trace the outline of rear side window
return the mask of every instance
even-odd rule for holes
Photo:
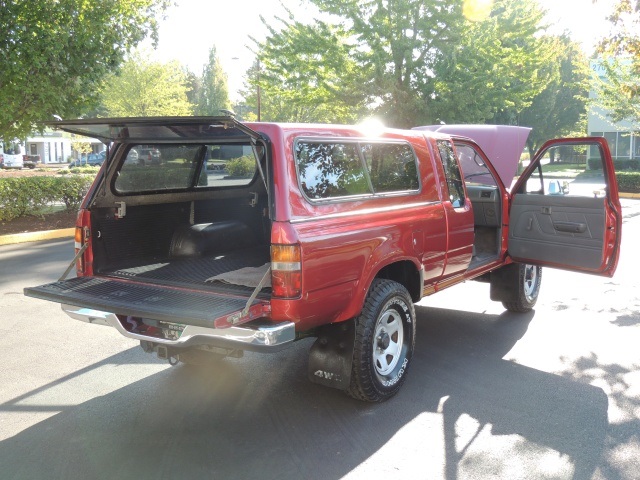
[[[306,195],[311,199],[320,199],[353,195],[358,195],[370,193],[370,189],[367,183],[361,159],[358,153],[358,146],[355,142],[350,144],[336,143],[321,143],[299,142],[296,148],[296,156],[301,187]]]
[[[355,141],[333,142],[298,141],[295,150],[300,186],[307,197],[312,200],[413,191],[420,189],[415,154],[410,145],[406,143],[359,142]]]
[[[249,185],[256,174],[256,162],[252,147],[248,144],[159,144],[155,145],[133,145],[128,148],[126,157],[120,168],[115,181],[116,192],[125,193],[156,192],[166,190],[180,190],[203,187],[220,187]]]

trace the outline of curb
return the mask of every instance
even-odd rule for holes
[[[620,193],[619,196],[619,198],[630,199],[640,199],[640,193]]]
[[[64,238],[73,238],[75,234],[75,227],[71,228],[37,232],[22,233],[7,235],[0,235],[0,246],[5,245],[31,242]],[[620,193],[618,198],[631,199],[640,199],[640,193]]]
[[[35,232],[20,233],[0,236],[0,246],[5,245],[31,242],[55,239],[64,238],[73,238],[75,235],[75,227],[72,228]]]

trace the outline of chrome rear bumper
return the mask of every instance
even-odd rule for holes
[[[286,346],[295,339],[295,324],[291,322],[284,322],[275,324],[267,323],[260,324],[254,322],[240,326],[219,329],[196,326],[186,325],[179,338],[175,339],[160,338],[143,335],[126,330],[114,313],[104,312],[86,308],[62,304],[62,310],[72,318],[88,323],[113,327],[126,337],[138,340],[150,342],[175,348],[186,348],[206,345],[223,348],[257,351],[276,351]]]

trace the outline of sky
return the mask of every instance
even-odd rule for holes
[[[253,44],[250,37],[262,40],[267,36],[267,30],[260,20],[261,15],[273,26],[277,26],[276,16],[287,18],[287,14],[281,3],[285,5],[295,16],[296,20],[305,21],[313,19],[317,12],[306,0],[234,0],[229,2],[218,0],[175,0],[176,5],[167,10],[165,19],[160,22],[158,48],[151,54],[159,61],[177,60],[199,75],[208,59],[209,48],[215,44],[222,67],[228,75],[229,90],[232,101],[238,100],[237,90],[242,87],[244,75],[255,59],[250,48]],[[567,29],[575,41],[581,43],[588,54],[592,52],[596,41],[607,32],[609,25],[606,18],[616,0],[537,0],[548,12],[548,20],[554,33],[561,33]]]

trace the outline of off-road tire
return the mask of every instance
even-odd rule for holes
[[[531,311],[536,304],[540,289],[542,276],[542,267],[528,264],[518,264],[517,275],[511,287],[517,290],[514,301],[503,301],[502,303],[505,309],[512,312],[519,313],[525,313]]]
[[[394,281],[383,279],[374,279],[366,298],[363,310],[356,319],[356,328],[350,385],[346,392],[351,396],[362,401],[378,402],[386,400],[396,394],[405,380],[415,345],[415,309],[411,298],[405,287]]]

